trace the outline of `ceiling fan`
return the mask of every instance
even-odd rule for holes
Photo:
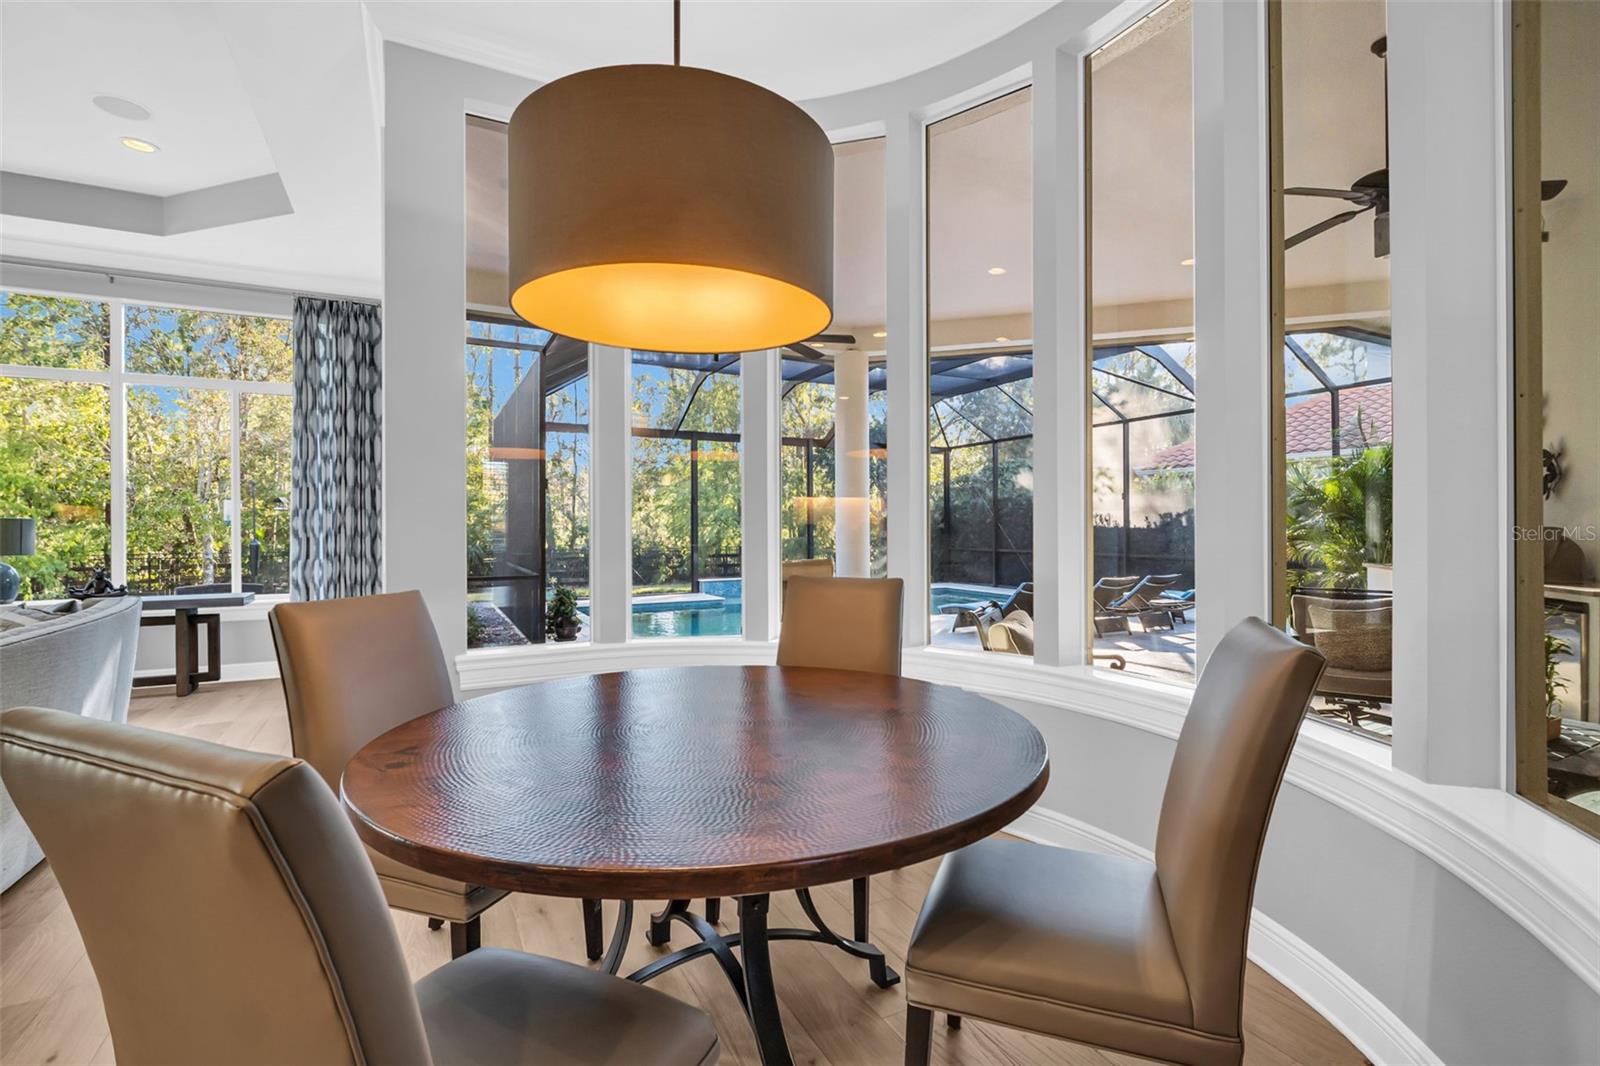
[[[1385,167],[1357,178],[1348,189],[1309,187],[1292,187],[1284,190],[1285,195],[1318,197],[1344,200],[1356,206],[1306,228],[1287,238],[1284,243],[1285,249],[1292,248],[1318,235],[1352,220],[1370,210],[1374,212],[1374,257],[1388,258],[1390,209],[1389,191],[1387,108],[1388,93],[1386,60],[1387,42],[1386,35],[1372,43],[1371,52],[1385,63]],[[1563,178],[1541,181],[1541,201],[1550,201],[1568,185]]]

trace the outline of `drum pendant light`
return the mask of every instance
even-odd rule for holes
[[[679,6],[674,0],[674,64],[606,66],[560,78],[534,91],[515,110],[509,129],[510,304],[517,314],[534,325],[577,339],[624,348],[689,353],[736,352],[778,347],[813,337],[832,321],[833,152],[825,132],[796,104],[742,79],[679,64]]]

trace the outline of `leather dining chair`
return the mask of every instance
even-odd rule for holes
[[[1228,632],[1202,673],[1180,735],[1161,807],[1153,862],[1003,839],[989,838],[945,857],[926,898],[906,956],[907,1066],[926,1066],[931,1052],[932,1011],[947,1011],[954,1026],[963,1015],[1134,1055],[1180,1063],[1237,1066],[1243,1055],[1242,1012],[1247,940],[1257,868],[1271,811],[1300,723],[1324,666],[1321,654],[1253,617]]]
[[[307,761],[337,795],[344,766],[362,745],[393,727],[455,702],[445,659],[427,609],[418,591],[391,594],[278,604],[268,613],[288,712],[293,754]],[[449,922],[453,958],[480,946],[480,914],[507,894],[502,891],[463,883],[406,866],[369,848],[368,853],[389,906],[426,916],[434,930]]]
[[[814,667],[900,675],[903,583],[899,578],[875,579],[804,576],[790,576],[784,600],[776,663],[780,666]]]
[[[716,1031],[705,1014],[663,993],[573,964],[501,949],[482,949],[437,968],[413,985],[375,875],[349,822],[319,773],[299,759],[241,751],[189,738],[48,710],[21,708],[0,712],[0,770],[18,808],[41,844],[76,922],[100,987],[118,1063],[212,1064],[349,1063],[440,1064],[714,1063],[719,1052]]]
[[[787,581],[776,661],[779,666],[815,667],[894,675],[901,674],[903,581],[897,578],[883,579],[839,578],[792,575]],[[861,943],[870,940],[870,882],[865,877],[852,880],[853,910],[853,939]]]

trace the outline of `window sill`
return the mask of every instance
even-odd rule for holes
[[[757,665],[774,662],[776,643],[709,637],[703,638],[658,638],[634,640],[623,643],[543,643],[504,648],[476,648],[456,656],[455,665],[463,695],[582,674],[610,672],[629,669],[691,665]]]

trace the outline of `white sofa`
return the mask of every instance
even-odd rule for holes
[[[73,613],[50,615],[30,604],[0,606],[0,708],[35,706],[74,712],[102,720],[125,722],[130,699],[140,614],[140,599],[131,596],[91,601]],[[9,887],[42,860],[42,852],[0,784],[0,892]]]

